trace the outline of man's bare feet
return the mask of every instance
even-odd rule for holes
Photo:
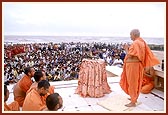
[[[131,98],[128,98],[128,100],[131,100]],[[137,101],[136,102],[137,104]]]
[[[129,102],[131,103],[124,105],[127,107],[135,107],[137,105],[134,103]]]

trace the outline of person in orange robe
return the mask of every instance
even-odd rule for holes
[[[14,87],[13,92],[14,96],[14,100],[18,102],[20,106],[21,107],[22,107],[26,94],[27,90],[29,89],[32,84],[33,83],[31,79],[34,75],[35,71],[33,67],[29,67],[25,68],[25,72],[24,70],[25,75],[18,81]]]
[[[20,107],[17,101],[11,102],[13,103],[7,104],[6,101],[8,100],[9,96],[9,91],[6,85],[4,85],[4,111],[20,111]]]
[[[126,49],[127,54],[124,60],[123,71],[121,75],[120,84],[121,87],[124,92],[130,96],[130,103],[125,105],[125,106],[130,107],[135,107],[136,105],[136,103],[140,93],[142,85],[144,68],[147,67],[156,65],[160,63],[158,59],[154,56],[150,49],[143,39],[140,37],[140,33],[138,29],[134,29],[130,32],[130,36],[133,41],[133,42],[130,46],[126,44],[124,47],[125,51]]]
[[[32,89],[36,89],[38,85],[38,83],[42,80],[46,80],[46,75],[44,71],[39,70],[35,72],[34,76],[35,82],[31,85],[29,89],[26,93],[27,95]],[[42,96],[42,98],[45,105],[46,101],[47,96],[54,93],[54,86],[50,86],[49,89],[49,91],[46,95]]]
[[[146,67],[144,70],[144,74],[143,79],[141,93],[142,93],[146,94],[151,92],[151,91],[154,87],[154,82],[155,72],[153,67]]]
[[[47,108],[46,105],[47,104],[44,104],[41,97],[47,94],[48,93],[50,84],[49,83],[47,80],[41,80],[38,84],[38,85],[36,89],[33,89],[27,94],[23,104],[22,111],[41,111]]]

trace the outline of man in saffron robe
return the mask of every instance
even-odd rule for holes
[[[22,110],[25,111],[41,111],[47,108],[46,106],[47,105],[43,103],[43,101],[41,97],[47,94],[49,90],[49,86],[50,86],[49,82],[45,80],[41,80],[38,84],[37,88],[35,89],[33,89],[27,94],[23,104]]]
[[[154,82],[155,72],[153,67],[146,67],[144,70],[144,74],[143,79],[141,93],[142,93],[146,94],[151,92],[151,91],[154,87]]]
[[[124,47],[127,53],[127,54],[124,60],[123,71],[121,75],[120,85],[124,92],[130,96],[130,103],[125,105],[125,106],[130,107],[135,107],[136,105],[137,100],[141,90],[142,85],[144,68],[147,67],[156,65],[160,63],[158,59],[154,56],[150,49],[143,39],[140,37],[140,33],[138,29],[133,29],[130,33],[131,40],[133,40],[133,42],[130,46],[126,45]]]
[[[13,103],[7,104],[6,101],[8,100],[9,96],[9,90],[8,90],[6,85],[4,85],[4,111],[20,111],[20,109],[19,105],[17,101],[11,102]]]
[[[25,72],[24,70],[25,75],[20,79],[14,87],[13,93],[14,95],[14,100],[18,102],[20,106],[21,107],[22,107],[26,94],[27,90],[29,89],[32,84],[33,83],[31,79],[34,75],[35,71],[33,67],[29,67],[25,68]]]
[[[26,94],[27,94],[32,90],[37,88],[38,84],[41,80],[46,80],[46,76],[44,71],[39,70],[35,72],[34,77],[35,81],[30,87]],[[42,96],[42,97],[44,104],[46,103],[46,99],[49,94],[53,94],[54,92],[54,86],[50,86],[49,89],[49,91],[46,95]]]

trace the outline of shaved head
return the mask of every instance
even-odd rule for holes
[[[131,34],[136,37],[140,37],[140,31],[138,29],[135,29],[131,30],[130,34]]]

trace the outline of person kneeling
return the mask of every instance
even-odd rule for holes
[[[154,87],[154,82],[155,72],[153,67],[146,67],[144,70],[143,82],[142,83],[141,93],[147,94],[151,92],[151,91]]]

